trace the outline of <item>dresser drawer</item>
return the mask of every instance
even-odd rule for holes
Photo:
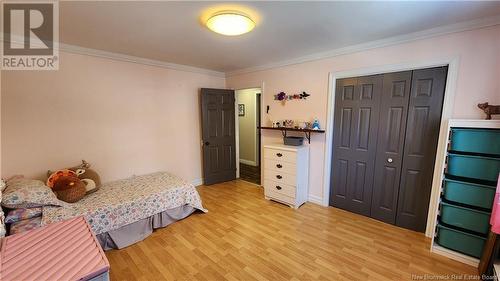
[[[265,148],[264,151],[264,158],[269,159],[277,160],[286,162],[295,163],[296,163],[297,159],[297,155],[296,152],[275,149],[269,148]]]
[[[266,189],[265,190],[265,195],[267,198],[276,200],[284,203],[289,204],[294,206],[296,203],[296,202],[295,198],[279,193],[272,190]]]
[[[273,170],[278,172],[282,172],[295,175],[296,173],[296,164],[279,160],[269,159],[265,159],[264,162],[264,169],[266,169]]]
[[[291,185],[292,186],[296,186],[296,176],[291,174],[276,171],[267,169],[265,169],[264,172],[264,178],[270,180],[283,184]]]
[[[264,186],[265,190],[267,190],[284,195],[294,198],[295,198],[296,194],[296,188],[293,186],[288,185],[281,183],[269,180],[265,180],[264,182]]]

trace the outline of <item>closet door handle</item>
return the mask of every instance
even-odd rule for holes
[[[280,175],[276,175],[276,178],[281,179],[282,179],[282,176]]]
[[[392,158],[388,158],[387,161],[388,163],[392,163],[393,161],[393,159]]]
[[[278,190],[281,190],[283,188],[279,186],[276,186],[277,191]]]
[[[281,164],[277,164],[276,167],[278,168],[282,168],[282,165]]]
[[[280,157],[284,156],[280,153],[275,154],[279,157]]]

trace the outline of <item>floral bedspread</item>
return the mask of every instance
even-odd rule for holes
[[[202,211],[206,212],[202,205],[201,199],[197,191],[193,185],[175,176],[165,172],[159,172],[151,174],[138,176],[103,184],[99,190],[87,196],[75,203],[63,207],[43,206],[42,226],[48,224],[82,215],[87,219],[95,234],[98,234],[110,231],[151,216],[169,209],[175,208],[186,204]]]

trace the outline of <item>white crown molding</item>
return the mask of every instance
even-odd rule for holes
[[[500,15],[496,16],[490,17],[443,26],[407,34],[387,38],[359,44],[353,45],[324,52],[313,54],[292,59],[238,70],[226,72],[226,77],[234,76],[254,72],[276,68],[313,61],[359,52],[372,49],[396,45],[423,39],[440,36],[460,32],[500,25]]]
[[[226,73],[207,69],[201,68],[179,64],[165,62],[163,61],[150,59],[118,53],[83,47],[58,42],[54,42],[54,48],[62,52],[70,53],[89,56],[104,58],[113,60],[139,64],[165,68],[173,70],[203,74],[224,78]],[[12,36],[11,41],[15,44],[24,44],[24,38],[21,36]],[[0,34],[0,41],[3,42],[4,35],[2,31]],[[41,46],[34,45],[38,47],[44,47],[46,46]]]
[[[170,69],[173,70],[203,74],[224,78],[226,73],[213,70],[185,65],[165,62],[163,61],[150,59],[128,55],[117,53],[83,47],[61,43],[59,45],[59,50],[64,52],[97,57],[110,59],[115,60],[146,65]]]

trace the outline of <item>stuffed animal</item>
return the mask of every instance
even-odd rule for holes
[[[479,108],[483,110],[486,115],[486,120],[490,120],[492,119],[492,115],[495,115],[500,114],[500,105],[489,105],[488,101],[484,103],[481,103],[477,105],[478,107]]]
[[[101,183],[99,175],[94,170],[90,169],[90,164],[84,160],[82,160],[82,164],[71,168],[59,171],[70,171],[82,181],[85,185],[87,194],[97,191],[101,187]],[[47,184],[50,188],[51,186],[49,183],[50,177],[55,173],[49,170],[47,173],[48,179]]]
[[[80,180],[83,181],[86,186],[87,195],[88,194],[96,191],[101,187],[101,183],[99,175],[94,170],[90,169],[90,164],[84,160],[82,160],[82,164],[79,165],[68,169],[75,172]]]
[[[78,177],[71,175],[68,175],[59,177],[55,180],[54,185],[52,189],[56,195],[58,199],[69,203],[73,203],[78,201],[84,197],[86,193],[85,185]]]
[[[77,175],[74,171],[67,169],[62,169],[64,170],[59,170],[55,172],[53,172],[49,170],[47,176],[48,174],[48,178],[46,184],[48,187],[53,188],[56,181],[60,178],[66,176],[72,176],[77,177]]]
[[[314,119],[312,126],[312,129],[315,130],[320,130],[320,126],[319,121],[318,119]]]

